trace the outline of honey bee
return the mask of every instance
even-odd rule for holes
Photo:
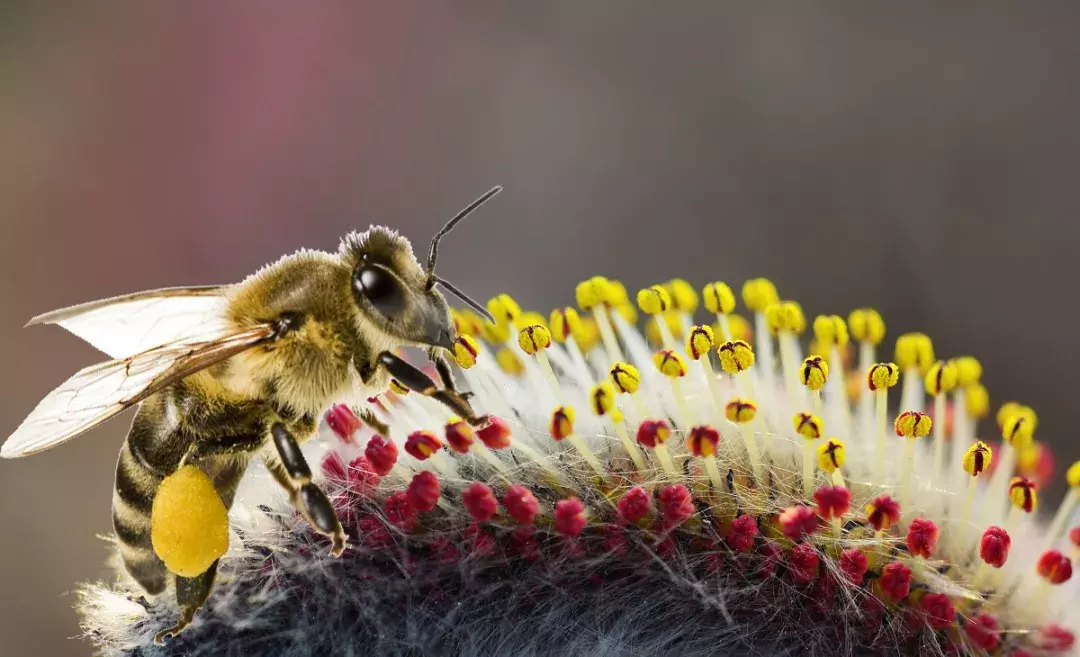
[[[192,578],[170,573],[151,546],[151,508],[160,482],[183,466],[194,465],[207,473],[227,509],[250,461],[258,456],[313,528],[330,538],[334,556],[342,554],[347,538],[326,494],[315,485],[299,444],[315,433],[321,412],[336,399],[358,388],[368,396],[385,391],[390,378],[443,404],[474,426],[485,423],[455,386],[447,356],[457,336],[441,286],[490,319],[485,309],[435,273],[439,242],[456,224],[502,189],[496,186],[456,215],[432,238],[426,268],[420,265],[407,239],[380,225],[344,236],[336,254],[305,249],[284,257],[235,285],[160,289],[83,304],[36,317],[27,324],[58,324],[115,359],[82,369],[46,397],[0,448],[0,457],[15,458],[40,452],[80,435],[132,406],[139,406],[117,462],[111,518],[126,571],[150,594],[159,595],[172,583],[181,614],[176,626],[159,636],[160,642],[186,627],[210,595],[218,564]],[[394,353],[401,347],[420,347],[434,363],[443,387]],[[373,427],[386,431],[368,410],[361,414]]]

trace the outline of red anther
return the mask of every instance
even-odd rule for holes
[[[348,479],[346,466],[339,452],[331,448],[324,456],[321,461],[321,468],[324,475],[328,480],[339,483],[346,483]]]
[[[475,482],[463,491],[462,496],[463,503],[470,515],[478,522],[486,522],[496,515],[498,502],[491,488],[480,482]]]
[[[508,422],[500,417],[491,416],[487,425],[477,431],[477,435],[483,444],[491,450],[495,450],[504,449],[510,446],[512,430]]]
[[[695,513],[695,509],[692,497],[688,489],[682,484],[668,485],[660,492],[660,502],[667,529],[673,529],[682,523]]]
[[[408,493],[404,491],[397,491],[388,496],[385,502],[384,511],[389,522],[406,532],[410,532],[415,525],[418,513],[417,509],[413,507],[409,499]]]
[[[840,557],[840,569],[846,579],[856,585],[861,585],[868,568],[868,559],[865,553],[859,549],[852,547],[842,551]]]
[[[445,430],[446,440],[450,448],[455,452],[463,454],[468,452],[476,437],[475,433],[471,427],[465,422],[460,420],[449,423],[445,426]]]
[[[927,593],[922,598],[920,602],[920,606],[926,617],[926,621],[934,630],[940,630],[945,628],[952,624],[955,619],[956,612],[952,602],[947,596],[941,593]]]
[[[711,426],[706,425],[698,426],[692,428],[687,439],[687,448],[694,456],[701,457],[706,457],[715,456],[720,438],[719,432]]]
[[[442,446],[442,442],[433,432],[427,431],[417,431],[409,434],[405,443],[404,449],[408,454],[417,459],[423,461],[427,459],[437,452]]]
[[[1009,657],[1035,657],[1032,653],[1022,648],[1018,648],[1009,653]]]
[[[750,550],[754,546],[755,539],[759,532],[757,521],[755,517],[750,515],[743,515],[734,519],[731,527],[731,531],[726,540],[731,549],[739,553],[744,553]]]
[[[1070,540],[1075,547],[1080,547],[1080,525],[1070,530],[1068,535]]]
[[[354,437],[355,432],[359,430],[363,425],[362,421],[358,418],[348,406],[344,404],[336,404],[325,414],[325,419],[329,427],[341,441],[347,444],[352,445],[356,444]]]
[[[520,523],[532,523],[538,514],[539,508],[539,502],[529,489],[522,485],[512,485],[506,491],[503,498],[503,504],[510,516]]]
[[[1075,637],[1072,631],[1058,624],[1050,624],[1039,629],[1036,635],[1036,645],[1041,649],[1053,652],[1065,652],[1071,649],[1075,644]]]
[[[584,504],[577,497],[571,497],[566,499],[559,500],[556,504],[554,514],[554,521],[556,530],[565,537],[572,538],[579,536],[585,529],[587,522]]]
[[[670,438],[671,430],[669,425],[664,420],[645,420],[639,426],[636,436],[637,442],[649,448],[654,448],[659,444],[663,444]]]
[[[652,499],[650,494],[643,488],[639,486],[635,486],[628,491],[617,503],[617,507],[620,517],[627,523],[632,524],[637,522],[649,514],[652,508]]]
[[[938,527],[933,521],[923,518],[915,518],[910,523],[906,539],[906,545],[912,554],[929,559],[937,548],[939,534]]]
[[[1002,527],[992,526],[986,529],[982,536],[980,543],[980,556],[984,562],[996,568],[1000,568],[1006,563],[1011,545],[1011,539],[1009,535]]]
[[[867,520],[873,526],[876,531],[885,531],[900,520],[900,504],[887,495],[881,495],[873,500],[867,507]]]
[[[510,545],[513,552],[520,555],[529,561],[534,562],[538,561],[541,557],[539,545],[534,537],[535,531],[535,525],[521,525],[512,532],[510,538]]]
[[[452,541],[445,537],[439,536],[430,544],[430,549],[435,560],[440,563],[449,565],[456,564],[460,559],[460,550]]]
[[[818,519],[813,509],[803,505],[786,508],[779,516],[779,520],[783,534],[792,541],[799,541],[811,534],[817,529]]]
[[[368,459],[363,456],[359,456],[349,463],[347,471],[347,478],[350,489],[357,495],[363,497],[369,497],[373,495],[381,479]]]
[[[809,583],[816,577],[820,560],[817,552],[811,544],[803,542],[795,545],[788,557],[788,571],[794,583],[800,585]]]
[[[365,456],[370,463],[374,471],[381,476],[387,476],[392,470],[397,461],[398,453],[398,448],[393,442],[385,440],[381,435],[373,435],[369,441],[365,451]]]
[[[1060,584],[1069,580],[1072,575],[1072,565],[1069,558],[1057,550],[1048,550],[1039,557],[1036,565],[1036,569],[1038,574],[1052,584]]]
[[[441,485],[436,475],[429,471],[421,471],[414,475],[407,489],[408,498],[412,506],[419,512],[430,512],[436,507],[441,494]]]
[[[841,517],[850,510],[851,493],[845,486],[833,486],[825,485],[814,492],[814,498],[817,503],[817,514],[826,520],[830,520]]]
[[[881,587],[885,594],[895,602],[904,599],[910,592],[910,588],[912,573],[909,567],[899,562],[891,562],[883,568],[881,576],[879,580]]]
[[[472,555],[480,557],[492,557],[496,552],[496,546],[495,541],[491,534],[485,531],[476,523],[472,523],[465,529],[463,533],[469,545]]]
[[[614,556],[623,556],[629,551],[629,540],[621,526],[614,524],[609,524],[604,526],[603,535],[604,533],[603,547],[604,551]]]
[[[372,550],[382,549],[391,543],[392,537],[389,531],[379,519],[372,516],[365,516],[358,521],[358,529],[362,540],[365,546]]]
[[[765,541],[758,550],[758,560],[755,571],[759,577],[764,578],[773,576],[782,558],[782,549],[773,541]]]
[[[999,626],[995,618],[988,614],[980,614],[972,618],[968,619],[964,627],[966,634],[975,646],[988,652],[996,650],[1000,644],[1000,633]]]

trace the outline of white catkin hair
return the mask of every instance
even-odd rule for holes
[[[150,599],[119,568],[116,582],[84,585],[79,602],[86,637],[106,656],[293,657],[381,655],[540,656],[716,655],[737,657],[793,655],[1069,655],[1078,614],[1076,580],[1063,575],[1077,549],[1066,540],[1080,467],[1068,472],[1072,491],[1049,529],[1035,519],[1035,415],[1027,406],[1008,404],[998,416],[1004,443],[990,454],[975,447],[988,404],[975,359],[936,361],[925,335],[900,336],[895,362],[867,377],[885,328],[873,310],[815,320],[815,346],[825,358],[804,361],[799,336],[807,326],[798,305],[778,302],[773,286],[760,278],[747,283],[742,294],[757,327],[731,314],[735,298],[723,283],[705,286],[705,304],[718,323],[692,330],[698,295],[681,280],[641,291],[637,305],[653,317],[644,334],[635,327],[637,313],[620,283],[594,277],[577,288],[578,312],[557,310],[548,322],[501,294],[487,306],[499,323],[484,327],[470,310],[457,313],[459,381],[478,410],[502,419],[476,434],[428,397],[388,392],[364,403],[388,425],[396,450],[382,445],[345,405],[335,405],[305,450],[350,537],[343,557],[330,557],[328,540],[312,531],[263,469],[251,468],[230,511],[231,539],[212,596],[190,627],[161,647],[152,640],[178,617],[170,592]]]

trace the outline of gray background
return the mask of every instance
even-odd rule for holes
[[[873,303],[885,313],[891,337],[916,328],[930,333],[941,356],[972,352],[982,358],[994,402],[1020,397],[1041,411],[1040,435],[1069,463],[1080,454],[1072,438],[1080,414],[1072,397],[1078,349],[1075,337],[1080,145],[1080,5],[1073,3],[852,3],[845,12],[813,4],[592,2],[344,3],[251,3],[97,4],[6,3],[0,6],[0,219],[1,350],[0,426],[13,429],[45,392],[98,355],[57,328],[19,328],[33,314],[69,304],[156,286],[232,282],[297,246],[333,249],[340,234],[372,222],[390,224],[422,244],[451,213],[496,182],[508,191],[445,242],[440,272],[480,298],[510,290],[529,308],[571,302],[574,282],[595,272],[620,277],[631,289],[678,275],[699,283],[768,275],[811,316]],[[57,450],[24,461],[0,463],[0,583],[0,655],[83,655],[69,592],[78,581],[103,575],[104,546],[94,535],[108,529],[113,464],[127,417]]]

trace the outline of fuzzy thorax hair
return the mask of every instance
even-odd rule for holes
[[[1070,493],[1047,525],[1039,521],[1037,489],[1048,475],[1048,452],[1033,438],[1038,418],[1026,405],[1006,403],[993,424],[976,359],[937,360],[928,337],[916,333],[897,338],[894,362],[876,362],[886,326],[872,309],[815,319],[809,357],[803,358],[804,315],[796,303],[780,302],[771,283],[756,278],[742,288],[752,322],[733,314],[736,298],[724,283],[709,283],[701,296],[682,280],[645,289],[631,303],[621,284],[597,277],[578,286],[576,306],[539,317],[503,294],[488,305],[498,324],[486,325],[470,312],[457,313],[459,378],[476,408],[494,419],[477,432],[432,401],[395,386],[367,403],[390,428],[390,436],[374,436],[344,404],[328,411],[318,439],[306,447],[351,539],[343,557],[329,557],[327,540],[311,531],[264,472],[250,472],[230,513],[232,537],[213,595],[192,626],[162,648],[152,638],[176,620],[170,594],[149,600],[128,580],[85,586],[80,601],[86,635],[105,655],[267,656],[378,655],[1060,655],[1071,651],[1079,601],[1072,573],[1078,531],[1069,536],[1080,483],[1080,465],[1069,469]],[[638,308],[647,316],[643,333],[636,328]],[[705,309],[714,320],[695,326]]]

